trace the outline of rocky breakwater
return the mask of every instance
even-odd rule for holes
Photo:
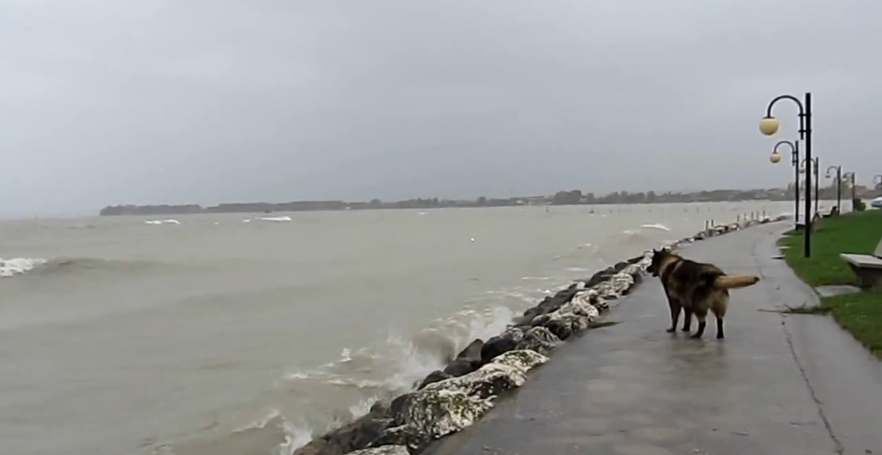
[[[316,438],[296,451],[292,455],[414,455],[420,453],[433,441],[472,425],[493,407],[494,400],[506,391],[519,387],[526,381],[528,371],[548,361],[550,353],[565,340],[591,327],[600,314],[610,309],[611,303],[626,295],[641,281],[651,261],[651,250],[641,255],[618,263],[547,297],[515,319],[504,332],[487,340],[475,339],[442,370],[431,372],[410,392],[392,399],[376,402],[368,414],[342,427]],[[665,246],[674,249],[686,244],[756,225],[787,219],[783,216],[713,227]]]

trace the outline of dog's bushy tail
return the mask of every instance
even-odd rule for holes
[[[729,275],[725,274],[720,274],[707,281],[713,286],[722,289],[733,289],[751,286],[760,281],[760,276],[751,274],[733,274]]]

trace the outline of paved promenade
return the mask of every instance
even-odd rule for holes
[[[733,291],[726,323],[726,340],[715,340],[712,322],[702,341],[664,332],[669,325],[668,309],[658,279],[649,277],[636,291],[613,308],[607,318],[622,322],[617,326],[596,330],[559,348],[549,363],[531,373],[530,379],[517,393],[502,401],[481,423],[432,447],[431,454],[532,455],[575,454],[610,455],[813,455],[817,454],[882,455],[882,366],[827,316],[785,315],[760,310],[818,302],[813,291],[798,280],[782,260],[773,259],[778,253],[774,242],[787,226],[776,222],[697,243],[681,250],[689,258],[714,262],[726,271],[760,273],[764,280],[752,287]]]

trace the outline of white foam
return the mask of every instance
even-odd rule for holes
[[[256,218],[261,221],[278,222],[289,222],[293,220],[290,217],[286,216],[281,216],[277,217],[264,217]]]
[[[664,225],[659,223],[655,223],[653,224],[644,224],[640,226],[641,228],[648,229],[652,229],[670,232],[672,230],[671,229]]]
[[[6,259],[0,258],[0,277],[12,277],[16,275],[22,274],[27,272],[46,263],[46,259],[34,258],[16,258]]]
[[[247,431],[255,429],[262,429],[266,427],[272,420],[279,418],[283,419],[281,412],[277,409],[270,409],[265,415],[253,422],[247,425],[234,429],[232,433],[238,433]]]
[[[144,221],[145,224],[154,225],[171,224],[178,225],[181,223],[177,220],[173,219],[167,219],[163,220],[148,220]]]
[[[283,421],[283,430],[285,434],[285,441],[280,446],[279,451],[279,455],[292,455],[294,451],[310,442],[313,437],[312,431],[306,426],[294,425],[287,421]]]
[[[316,369],[291,373],[285,376],[284,381],[313,381],[341,387],[356,387],[364,391],[361,398],[350,405],[348,410],[353,419],[365,415],[379,398],[412,390],[415,384],[434,370],[442,369],[449,360],[476,338],[485,340],[502,332],[516,315],[513,310],[504,306],[476,308],[466,304],[464,308],[450,317],[436,320],[432,325],[410,337],[404,337],[397,333],[390,333],[384,343],[356,350],[344,349],[337,360]],[[282,453],[288,453],[308,442],[311,438],[313,429],[306,426],[288,425],[286,431],[287,436]],[[364,377],[361,373],[388,371],[386,375]],[[517,307],[529,304],[525,298],[523,303],[517,301]],[[332,425],[346,423],[342,421]]]

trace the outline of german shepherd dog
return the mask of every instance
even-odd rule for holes
[[[696,262],[682,257],[667,249],[653,250],[652,261],[648,269],[653,276],[659,276],[669,303],[671,318],[671,327],[666,330],[670,333],[675,333],[681,310],[685,313],[682,331],[687,332],[691,331],[691,321],[693,313],[699,322],[697,332],[690,337],[696,339],[701,338],[706,327],[706,318],[709,310],[716,316],[716,339],[724,339],[723,321],[729,301],[729,289],[747,287],[755,284],[760,280],[760,276],[749,274],[727,274],[713,264]]]

